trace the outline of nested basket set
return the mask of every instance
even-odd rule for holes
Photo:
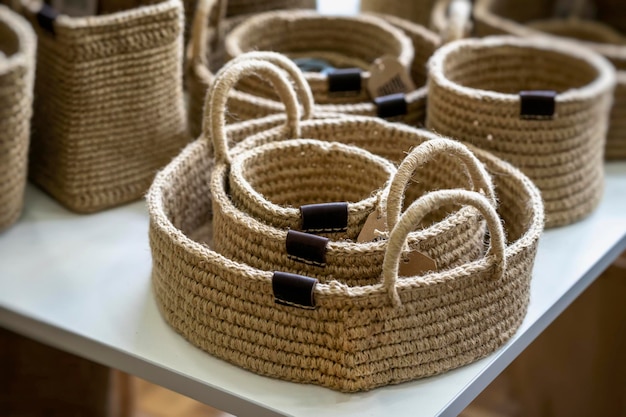
[[[48,5],[22,0],[0,8],[0,191],[0,229],[18,220],[27,176],[67,208],[86,214],[140,199],[148,189],[153,292],[164,319],[189,342],[221,359],[263,375],[350,392],[362,391],[445,372],[490,354],[512,337],[525,316],[537,243],[544,227],[566,226],[591,214],[602,198],[605,158],[623,158],[626,140],[621,128],[622,20],[601,2],[545,6],[544,2],[441,0],[421,2],[363,0],[363,15],[325,16],[312,11],[312,1],[157,0],[133,2],[101,0],[95,17],[69,17]],[[521,35],[468,38],[474,33],[497,33]],[[564,37],[587,38],[581,46],[567,41]],[[584,20],[593,13],[600,21]]]

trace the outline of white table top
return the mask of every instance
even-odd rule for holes
[[[570,226],[546,232],[541,240],[532,283],[531,303],[527,317],[516,335],[501,349],[483,360],[442,375],[358,394],[343,394],[323,388],[280,381],[256,375],[212,357],[189,344],[172,330],[159,315],[150,287],[151,262],[147,236],[148,218],[144,203],[140,202],[94,215],[71,214],[31,185],[27,190],[25,212],[19,223],[0,235],[0,325],[48,344],[138,376],[238,416],[271,416],[282,415],[305,416],[421,416],[456,415],[481,391],[626,248],[626,163],[608,164],[605,196],[599,208],[586,220]]]

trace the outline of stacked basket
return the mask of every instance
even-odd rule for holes
[[[528,301],[529,282],[537,241],[543,226],[542,204],[537,189],[519,170],[483,151],[473,150],[425,131],[369,117],[351,116],[302,120],[296,92],[283,69],[266,61],[241,59],[221,70],[207,96],[205,132],[158,175],[149,193],[150,239],[153,258],[153,285],[159,308],[167,321],[193,344],[217,356],[258,373],[294,381],[317,384],[344,391],[358,391],[435,374],[469,363],[493,351],[511,336],[523,318]],[[226,127],[226,103],[233,85],[253,73],[269,81],[285,103],[286,117],[273,116]],[[264,252],[246,253],[235,236],[233,211],[246,220],[237,228],[261,249],[273,239],[283,242],[273,250],[292,258],[273,258]],[[410,264],[414,253],[435,258],[435,264],[397,279],[405,256]],[[353,241],[367,212],[369,219],[386,216],[366,241]],[[368,160],[376,174],[358,184],[350,181]],[[301,262],[298,269],[293,258],[321,255],[323,262]],[[310,152],[316,164],[303,164],[298,150]],[[356,258],[363,267],[349,258],[349,247],[362,250]],[[336,205],[337,196],[351,195],[355,201]],[[456,260],[436,257],[448,251],[461,255]],[[311,191],[310,181],[315,178],[326,186]],[[401,163],[397,171],[380,157]],[[373,266],[366,263],[369,255],[381,257]],[[489,231],[489,245],[484,252],[485,226]],[[486,171],[497,172],[494,187]],[[494,189],[498,191],[499,209],[495,208]],[[299,239],[287,241],[296,228]],[[415,170],[419,181],[409,186]],[[314,210],[292,205],[318,205]],[[353,191],[332,193],[338,187]]]
[[[9,226],[17,220],[22,210],[27,171],[27,162],[33,94],[33,84],[35,68],[36,38],[27,22],[4,6],[0,6],[0,154],[0,230]]]

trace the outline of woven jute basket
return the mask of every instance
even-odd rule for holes
[[[31,150],[30,173],[31,179],[69,209],[80,212],[93,212],[138,199],[145,193],[158,169],[165,165],[188,141],[182,86],[182,42],[183,12],[180,0],[168,0],[155,2],[110,14],[76,18],[56,14],[50,7],[34,3],[25,4],[23,12],[31,22],[38,36],[37,76],[35,82],[35,99]]]
[[[512,163],[528,175],[540,188],[545,204],[548,227],[564,225],[577,221],[592,212],[601,199],[603,191],[603,152],[615,79],[613,69],[608,61],[590,50],[544,39],[528,39],[508,37],[492,37],[458,41],[444,46],[435,53],[429,64],[429,93],[427,126],[438,133],[470,142]]]
[[[475,33],[480,36],[499,34],[510,34],[523,37],[540,36],[561,40],[572,39],[578,46],[582,45],[595,51],[610,60],[617,70],[617,83],[614,95],[614,101],[610,116],[610,124],[606,144],[605,159],[626,159],[626,36],[626,11],[620,2],[604,0],[569,2],[558,1],[490,0],[478,0],[474,6]]]
[[[303,284],[306,294],[295,302],[282,292],[285,275],[255,268],[228,258],[213,249],[212,239],[213,217],[213,196],[207,176],[215,168],[211,145],[206,138],[200,138],[189,146],[157,176],[148,194],[153,289],[160,311],[168,323],[194,345],[220,358],[257,373],[296,382],[316,384],[347,392],[360,391],[437,374],[472,362],[494,351],[513,335],[524,317],[529,298],[529,286],[537,242],[543,227],[543,208],[538,189],[518,170],[484,150],[472,149],[494,177],[499,203],[497,215],[492,205],[482,194],[461,190],[441,190],[423,196],[406,209],[388,238],[380,279],[367,285],[351,284],[335,278],[317,280],[288,276]],[[447,269],[422,275],[397,278],[397,265],[407,234],[412,232],[426,213],[448,204],[455,206],[468,204],[477,206],[489,224],[491,247],[484,257]],[[393,125],[376,118],[352,117],[343,121],[335,119],[340,138],[349,131],[355,139],[368,130],[354,130],[362,127],[381,128]],[[228,127],[227,133],[231,141],[245,143],[251,132],[251,121]],[[395,124],[399,128],[397,136],[417,145],[424,136],[434,138],[434,134]],[[377,142],[381,153],[392,155],[409,151],[400,144]],[[300,122],[301,134],[308,138],[308,132],[324,119]],[[268,126],[278,121],[273,115],[274,120],[263,123]],[[498,215],[505,222],[503,232]],[[285,134],[292,130],[279,126]]]
[[[332,41],[335,51],[341,46],[358,50],[363,48],[363,41],[349,44],[341,33],[339,39],[335,38],[343,19],[364,30],[374,30],[379,39],[395,39],[396,46],[390,48],[378,46],[366,45],[367,49],[359,51],[361,64],[378,54],[386,54],[398,49],[397,44],[402,44],[402,57],[409,51],[413,51],[410,41],[420,49],[409,67],[416,89],[407,93],[404,98],[406,105],[406,113],[396,118],[411,125],[423,125],[425,116],[426,82],[425,63],[439,43],[437,36],[423,29],[415,31],[410,40],[396,29],[375,17],[323,18],[316,14],[304,12],[309,18],[303,20],[314,22],[319,19],[324,22],[323,27],[329,29],[310,29],[319,31],[315,41],[308,40],[302,44],[307,47],[321,39]],[[220,13],[215,11],[219,4],[217,0],[200,0],[194,19],[194,27],[188,50],[187,71],[187,88],[189,92],[189,124],[192,135],[199,136],[201,129],[202,110],[206,93],[213,81],[215,72],[227,60],[225,49],[224,40],[239,22],[235,19],[219,19]],[[253,88],[244,85],[231,93],[230,119],[238,121],[261,117],[282,111],[282,105],[262,83],[253,83]],[[379,107],[364,91],[357,95],[327,97],[328,83],[325,75],[317,73],[309,73],[307,81],[318,88],[316,109],[321,112],[330,112],[376,116],[380,114]],[[285,57],[276,57],[274,62],[280,65],[280,60],[287,61]],[[363,58],[363,53],[369,53],[368,57]],[[335,59],[342,54],[334,54]],[[286,71],[289,64],[284,64]],[[320,100],[327,103],[322,105]],[[336,20],[336,24],[329,23]]]
[[[316,121],[305,136],[301,136],[295,94],[289,81],[281,77],[281,69],[261,61],[242,61],[237,65],[231,65],[222,69],[209,93],[206,106],[210,128],[205,137],[213,139],[217,164],[211,179],[214,207],[214,240],[216,250],[229,258],[263,269],[277,269],[319,277],[329,276],[355,283],[370,282],[379,278],[385,246],[380,242],[356,242],[367,216],[373,211],[386,218],[389,230],[395,223],[411,175],[402,178],[392,192],[383,187],[393,168],[363,151],[359,152],[354,148],[343,149],[339,143],[323,146],[315,152],[311,143],[301,140],[280,142],[289,138],[322,136],[327,141],[335,141],[327,136],[334,132],[341,136],[341,125],[349,124],[346,118]],[[288,131],[281,127],[251,136],[236,147],[232,159],[226,149],[228,141],[225,136],[225,107],[229,89],[251,73],[270,82],[286,102]],[[429,217],[422,226],[433,224],[429,229],[410,235],[409,246],[419,249],[439,267],[462,263],[481,254],[484,238],[484,226],[477,212],[468,208],[449,216]],[[411,166],[411,172],[419,167],[430,172],[419,176],[419,191],[441,188],[474,187],[485,191],[496,204],[490,178],[476,159],[454,146],[448,146]],[[344,208],[348,213],[340,227],[333,221],[341,215],[325,213],[321,226],[299,228],[307,222],[302,208],[271,205],[267,196],[278,196],[283,188],[292,201],[302,205],[339,202],[341,196],[349,201],[361,198],[369,192],[373,197]],[[256,204],[243,194],[255,192],[251,187],[245,190],[233,180],[233,172],[258,152],[265,155],[251,170],[264,194],[256,196]],[[398,132],[393,125],[384,125],[373,134],[356,133],[362,137],[356,145],[374,141],[397,145],[394,137]],[[344,167],[330,165],[330,150],[335,152],[334,161],[340,150],[347,159]],[[299,248],[314,242],[322,246],[311,256],[301,256]],[[302,172],[287,175],[284,169],[300,163]],[[326,242],[311,238],[310,233],[323,235],[333,239]],[[396,212],[386,210],[388,200],[393,202]],[[308,232],[306,236],[296,234],[287,227]],[[295,239],[304,239],[304,243],[292,245]],[[292,151],[286,156],[279,155],[288,148]],[[366,169],[363,164],[369,160],[372,166]],[[319,156],[325,154],[327,160],[325,164]],[[267,178],[266,172],[273,174],[273,178]],[[420,142],[414,137],[412,145]]]
[[[30,120],[32,113],[33,89],[35,68],[36,36],[26,21],[6,7],[0,5],[0,170],[0,230],[7,228],[18,219],[22,210],[27,171],[27,165],[30,129]]]

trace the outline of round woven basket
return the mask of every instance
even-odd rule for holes
[[[569,224],[586,216],[596,207],[602,197],[603,185],[603,154],[609,113],[615,81],[614,72],[609,62],[589,50],[543,39],[527,39],[507,37],[492,37],[459,41],[444,46],[435,53],[429,64],[429,93],[427,126],[438,133],[470,142],[512,163],[528,175],[540,188],[545,204],[548,227]]]
[[[214,207],[214,240],[216,250],[230,258],[263,269],[276,269],[323,278],[329,276],[349,282],[362,283],[379,279],[385,243],[368,241],[356,242],[367,216],[374,210],[386,218],[389,229],[395,225],[413,169],[430,169],[428,174],[419,176],[420,187],[413,187],[412,193],[437,188],[459,188],[467,186],[485,190],[495,205],[495,199],[489,176],[476,159],[454,146],[446,146],[410,166],[408,172],[390,192],[384,184],[394,169],[375,157],[352,147],[345,149],[338,143],[322,145],[321,150],[340,150],[353,161],[346,163],[353,166],[334,169],[343,173],[339,177],[327,172],[323,174],[313,165],[321,163],[310,148],[312,144],[302,140],[282,142],[286,138],[327,136],[329,128],[341,138],[344,134],[337,125],[348,124],[349,117],[331,120],[326,125],[319,121],[302,137],[294,92],[289,81],[281,77],[280,69],[262,61],[242,61],[236,65],[230,65],[222,69],[207,97],[207,124],[211,126],[205,137],[213,140],[217,164],[211,178]],[[241,188],[234,184],[232,172],[235,166],[256,153],[274,151],[272,157],[264,159],[265,170],[274,172],[274,178],[266,178],[259,163],[253,172],[265,189],[281,187],[277,180],[288,183],[285,192],[301,204],[328,203],[328,196],[337,196],[348,200],[360,198],[366,193],[375,193],[370,201],[347,207],[348,215],[341,227],[335,225],[336,214],[327,214],[318,230],[300,229],[300,224],[308,223],[302,210],[291,208],[292,218],[275,218],[288,211],[277,207],[267,207],[259,218],[250,215],[252,210],[246,212],[246,204],[236,204],[244,198]],[[282,126],[267,131],[260,137],[251,136],[234,149],[235,156],[230,159],[225,134],[225,107],[229,89],[252,73],[271,83],[286,103],[288,132]],[[425,230],[411,235],[408,246],[424,253],[440,268],[474,259],[483,251],[484,226],[477,212],[467,208],[447,217],[436,211],[424,221]],[[361,136],[360,142],[381,141],[394,144],[395,129],[386,126],[370,136],[360,131],[351,132]],[[278,155],[287,146],[294,154],[286,155],[301,165],[303,172],[286,177],[283,167],[286,157]],[[289,227],[309,233],[325,232],[334,240],[326,241],[296,234],[285,228]],[[358,169],[357,157],[362,161],[374,161],[379,168],[370,167],[368,172],[345,173],[347,169]],[[300,247],[315,244],[321,247],[310,255],[300,256]],[[262,211],[260,205],[267,202],[266,196],[258,195],[256,211]],[[356,176],[361,184],[344,184],[344,178]],[[298,187],[304,178],[312,179],[306,185],[309,189]],[[305,239],[304,243],[290,244],[297,238]],[[413,144],[419,143],[419,138],[413,138]],[[303,163],[303,159],[311,159],[311,163]],[[308,175],[313,169],[318,175]],[[462,163],[460,169],[456,156]],[[387,210],[388,200],[392,206]]]
[[[189,141],[182,91],[182,39],[183,17],[181,0],[165,0],[110,14],[77,18],[57,14],[50,6],[32,3],[22,11],[31,22],[38,36],[37,70],[30,164],[30,175],[32,180],[68,208],[80,212],[94,212],[138,199],[144,195],[158,169],[170,160]]]
[[[381,277],[368,285],[350,284],[337,279],[315,280],[258,269],[229,259],[213,249],[212,239],[213,217],[211,209],[213,197],[207,176],[214,168],[210,142],[202,138],[190,145],[158,175],[148,195],[150,219],[150,243],[153,260],[152,279],[154,292],[160,311],[169,324],[193,344],[211,354],[256,373],[297,382],[315,384],[347,392],[361,391],[437,374],[472,362],[494,351],[513,335],[526,313],[533,262],[543,223],[542,203],[537,188],[517,169],[484,151],[473,150],[489,171],[499,173],[494,177],[499,203],[498,213],[504,224],[504,234],[490,203],[480,194],[459,190],[444,190],[425,195],[407,209],[391,232]],[[492,247],[485,257],[445,270],[397,279],[397,265],[407,233],[415,229],[424,213],[449,203],[476,205],[488,221]],[[357,138],[356,127],[397,127],[375,118],[353,117],[346,126]],[[236,142],[251,134],[250,122],[229,127],[227,134]],[[398,137],[416,138],[434,135],[405,126],[399,126]],[[306,132],[325,120],[301,122],[302,135],[308,136]],[[303,284],[292,299],[285,287],[293,289],[293,285]],[[386,148],[388,152],[408,152],[395,144]]]
[[[0,154],[0,230],[7,228],[19,218],[23,205],[23,199],[27,173],[27,165],[30,130],[30,120],[32,113],[33,87],[35,68],[36,38],[28,23],[18,15],[0,4]]]
[[[606,57],[617,69],[617,84],[615,89],[613,106],[611,110],[609,129],[607,137],[605,155],[606,159],[626,159],[626,39],[623,34],[626,33],[626,11],[620,3],[606,0],[595,0],[591,2],[575,2],[586,7],[568,10],[561,7],[568,2],[532,0],[534,1],[512,0],[477,0],[474,7],[475,31],[477,35],[482,36],[497,34],[511,34],[522,37],[539,36],[562,40],[573,38],[578,46],[583,45]]]

